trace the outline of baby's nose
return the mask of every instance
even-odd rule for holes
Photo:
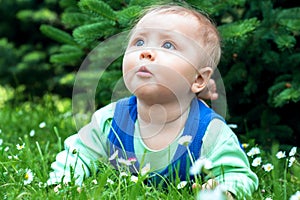
[[[147,59],[151,61],[154,61],[155,59],[154,53],[150,51],[143,51],[142,53],[141,51],[140,58],[141,59]]]

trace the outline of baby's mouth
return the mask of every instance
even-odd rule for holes
[[[151,73],[147,68],[146,66],[141,66],[138,71],[138,72]]]
[[[151,77],[152,75],[152,73],[148,70],[146,66],[141,66],[138,70],[136,74],[140,77],[147,78]]]

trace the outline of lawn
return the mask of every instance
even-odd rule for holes
[[[171,183],[167,183],[165,187],[158,186],[154,187],[145,183],[146,175],[132,176],[128,173],[114,170],[107,162],[99,161],[98,166],[99,172],[97,173],[93,169],[92,176],[86,179],[82,186],[75,185],[73,181],[67,185],[63,184],[57,187],[47,187],[45,183],[47,181],[50,165],[54,160],[56,155],[63,147],[63,142],[66,137],[76,132],[76,127],[72,115],[71,99],[64,99],[54,95],[47,94],[41,99],[32,99],[26,102],[20,103],[17,98],[20,91],[5,87],[0,87],[0,163],[1,167],[0,180],[0,199],[7,199],[173,199],[196,199],[200,191],[192,188],[192,183],[175,181]],[[300,199],[300,177],[299,148],[283,144],[274,143],[267,147],[263,147],[255,143],[255,138],[248,138],[248,141],[242,141],[253,171],[257,173],[260,181],[259,188],[253,195],[251,199],[276,199],[280,200],[291,199]],[[88,121],[89,116],[82,116],[83,121]]]

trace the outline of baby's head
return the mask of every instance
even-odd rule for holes
[[[209,19],[204,15],[194,10],[179,6],[171,5],[157,6],[148,10],[140,19],[132,30],[130,36],[129,42],[123,60],[123,72],[126,85],[134,94],[138,88],[144,87],[142,91],[156,92],[159,94],[164,92],[162,89],[158,90],[155,86],[165,87],[170,91],[176,94],[184,94],[188,87],[192,89],[192,93],[198,93],[204,89],[213,71],[219,62],[221,53],[220,42],[220,38],[217,29]]]
[[[160,15],[164,16],[172,14],[178,15],[186,18],[190,21],[195,20],[197,27],[189,27],[189,32],[192,34],[197,31],[197,37],[195,42],[198,42],[203,51],[203,56],[207,59],[200,65],[212,67],[214,69],[216,68],[220,60],[221,54],[221,49],[219,32],[214,24],[207,15],[201,13],[193,9],[175,5],[163,5],[161,6],[157,6],[147,9],[132,30],[131,36],[137,28],[140,23],[146,18],[150,17],[154,15]],[[199,59],[204,57],[199,55]],[[163,29],[165,27],[160,27]],[[160,23],[159,21],[156,23]],[[172,21],[169,22],[172,23]]]

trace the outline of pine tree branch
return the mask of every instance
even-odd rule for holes
[[[40,26],[40,30],[43,34],[56,41],[61,43],[75,45],[77,44],[73,39],[71,35],[66,32],[54,27],[53,27],[49,25],[45,25],[45,24]]]

